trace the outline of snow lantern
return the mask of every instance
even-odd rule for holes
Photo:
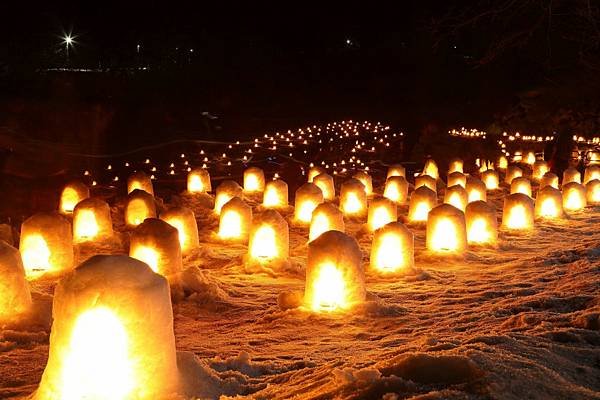
[[[563,177],[562,184],[563,186],[569,183],[573,182],[577,183],[581,183],[581,175],[579,171],[575,168],[571,167],[566,169],[563,173]]]
[[[30,289],[26,279],[25,272],[19,250],[0,239],[0,294],[0,322],[15,320],[18,316],[28,311],[32,304]]]
[[[464,188],[466,187],[466,183],[467,177],[466,175],[460,172],[454,172],[448,174],[447,182],[447,186],[451,186],[458,185],[462,186]]]
[[[329,231],[324,233],[308,245],[308,258],[306,270],[305,301],[308,307],[317,312],[327,312],[350,309],[354,304],[362,302],[366,299],[365,279],[361,251],[355,239],[339,231]]]
[[[367,212],[367,197],[364,185],[358,179],[349,179],[342,184],[340,190],[340,207],[345,216],[357,218],[364,217]]]
[[[265,178],[263,170],[259,168],[255,167],[248,167],[244,172],[243,177],[244,187],[244,191],[251,193],[262,192],[264,191],[265,183]]]
[[[409,270],[414,267],[414,235],[405,225],[399,222],[391,222],[376,230],[373,237],[370,256],[370,267],[375,270],[386,273],[400,272]]]
[[[249,230],[252,222],[252,208],[239,197],[234,197],[222,207],[220,216],[219,229],[218,234],[219,238],[228,241],[240,242],[245,243],[248,239]]]
[[[169,276],[182,271],[182,259],[181,248],[179,239],[178,230],[166,222],[162,220],[154,218],[148,218],[131,233],[129,255],[148,264],[153,271],[164,276]]]
[[[467,240],[469,244],[496,244],[498,235],[497,230],[497,224],[496,211],[494,207],[484,201],[478,200],[468,204],[466,208],[465,215],[467,231]]]
[[[436,179],[428,175],[421,175],[415,178],[415,189],[416,189],[422,186],[426,186],[427,187],[431,190],[437,193],[437,183]]]
[[[507,167],[505,177],[505,183],[509,185],[512,183],[512,180],[518,177],[522,177],[523,173],[522,169],[517,166],[513,165]]]
[[[557,189],[551,186],[546,186],[538,191],[535,201],[535,217],[549,219],[562,217],[563,213],[563,201],[561,192]]]
[[[392,176],[386,180],[383,196],[398,204],[405,204],[407,201],[409,184],[405,177],[401,176]]]
[[[480,201],[480,200],[485,202],[487,199],[487,188],[485,183],[479,179],[469,176],[467,178],[466,189],[468,198],[468,202]]]
[[[463,173],[464,171],[463,172],[464,161],[459,158],[455,158],[450,161],[449,165],[448,174],[449,175],[455,172]]]
[[[83,183],[79,181],[72,181],[66,185],[62,190],[60,200],[59,211],[64,214],[71,214],[78,203],[83,200],[88,198],[90,195],[89,188]]]
[[[595,205],[600,204],[600,179],[595,179],[588,181],[586,185],[585,184],[586,190],[586,200],[588,204],[593,204]]]
[[[591,181],[594,180],[600,180],[600,166],[598,165],[591,165],[586,168],[586,169],[584,173],[584,184],[586,184]]]
[[[464,211],[466,206],[468,202],[468,195],[466,191],[463,186],[459,185],[454,185],[446,188],[444,199],[444,203],[452,205],[462,211]]]
[[[414,190],[410,198],[408,214],[408,220],[411,222],[423,222],[427,221],[429,211],[437,205],[437,196],[434,191],[425,186],[421,186]]]
[[[369,205],[368,210],[368,219],[367,221],[368,229],[372,232],[389,223],[397,221],[397,204],[386,198],[381,198],[372,201]]]
[[[188,208],[182,207],[174,207],[160,214],[160,219],[177,229],[182,254],[186,255],[199,247],[198,228],[194,212]]]
[[[400,164],[389,165],[387,172],[387,176],[386,179],[396,176],[402,177],[406,177],[406,172],[405,167]]]
[[[209,192],[212,190],[210,177],[209,173],[206,169],[202,168],[196,168],[189,172],[187,178],[187,191],[191,193],[204,193]]]
[[[79,202],[73,211],[73,237],[75,242],[83,242],[109,238],[113,236],[113,230],[110,207],[103,199],[92,197]]]
[[[279,209],[284,208],[288,206],[288,187],[287,183],[282,180],[277,179],[266,183],[265,188],[263,194],[263,207],[271,209]]]
[[[551,172],[546,172],[540,181],[539,188],[541,189],[547,186],[549,186],[553,187],[557,189],[559,188],[559,179],[557,175]]]
[[[132,192],[137,189],[142,190],[150,194],[150,195],[154,195],[153,186],[151,178],[146,175],[143,171],[137,171],[130,175],[127,182],[128,194]]]
[[[504,202],[502,222],[502,226],[511,230],[528,230],[534,228],[534,202],[532,198],[522,193],[514,193],[505,197]]]
[[[365,188],[365,192],[367,196],[371,196],[373,194],[373,190],[372,177],[367,173],[363,171],[358,171],[351,177],[358,180],[363,184]]]
[[[37,400],[72,399],[132,399],[147,400],[170,397],[178,390],[179,382],[170,291],[167,280],[154,272],[145,264],[129,257],[120,255],[98,255],[89,259],[58,283],[55,290],[53,304],[53,321],[50,338],[49,357],[38,389],[33,398]]]
[[[523,158],[523,160],[526,164],[533,165],[536,161],[536,157],[534,152],[532,151],[528,151]]]
[[[494,190],[498,189],[499,185],[499,176],[497,171],[493,170],[487,170],[481,174],[482,181],[485,183],[487,190]]]
[[[503,155],[499,157],[498,162],[498,169],[502,170],[506,170],[508,166],[508,159]]]
[[[437,253],[463,254],[466,249],[467,245],[467,236],[465,214],[459,209],[449,204],[442,204],[431,209],[428,216],[426,234],[426,243],[427,249]]]
[[[140,189],[136,189],[129,194],[126,203],[124,212],[126,225],[130,228],[136,227],[148,218],[156,218],[156,206],[154,197],[146,191]]]
[[[249,260],[262,264],[267,263],[271,263],[278,260],[284,261],[288,259],[289,253],[289,228],[287,223],[283,217],[275,210],[267,210],[253,219],[252,226],[249,236],[249,243],[248,250]]]
[[[19,248],[27,277],[35,278],[47,272],[54,273],[67,271],[73,269],[74,256],[73,247],[72,230],[70,222],[64,217],[57,213],[39,213],[33,215],[22,223],[21,228],[20,244]]]
[[[313,166],[309,168],[308,175],[307,174],[308,182],[311,183],[312,183],[315,176],[316,177],[318,175],[327,172],[322,168],[317,166]]]
[[[322,173],[313,178],[313,183],[319,187],[322,191],[324,200],[329,201],[334,200],[335,196],[335,191],[334,180],[332,176],[326,173]]]
[[[425,162],[423,170],[422,175],[426,175],[431,177],[435,180],[439,179],[439,172],[438,167],[436,163],[433,159],[427,159]]]
[[[522,193],[532,198],[532,191],[531,182],[526,178],[522,176],[514,178],[511,182],[510,187],[510,194],[517,193]]]
[[[538,160],[533,164],[532,177],[534,180],[539,182],[548,171],[549,173],[549,167],[547,162],[542,160]]]
[[[573,181],[563,185],[562,186],[563,208],[567,211],[571,211],[572,212],[581,210],[586,207],[586,191],[585,186],[577,182]]]
[[[243,191],[237,182],[230,180],[225,180],[216,188],[215,199],[215,203],[214,210],[217,215],[221,214],[221,209],[223,206],[225,204],[233,198],[238,197],[241,199],[243,195]]]
[[[345,226],[343,214],[338,207],[331,203],[323,203],[316,207],[312,214],[312,217],[309,232],[309,242],[315,239],[325,232],[332,230],[336,230],[341,232],[345,232]]]
[[[323,202],[323,194],[320,188],[313,183],[305,183],[296,190],[295,197],[295,220],[301,224],[306,225],[310,223],[312,217],[312,213],[317,206]]]

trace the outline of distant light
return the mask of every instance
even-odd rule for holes
[[[64,43],[68,44],[66,45],[71,45],[73,42],[73,37],[72,39],[71,35],[66,35],[64,38]]]

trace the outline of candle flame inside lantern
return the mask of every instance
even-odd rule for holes
[[[579,192],[575,191],[576,190],[572,190],[567,192],[564,201],[564,208],[570,211],[575,211],[583,209],[586,205],[584,199]]]
[[[320,266],[319,274],[313,285],[315,293],[311,307],[315,311],[333,311],[341,308],[342,309],[347,307],[346,294],[346,285],[343,274],[334,263],[325,263]]]
[[[521,204],[517,204],[512,207],[509,213],[508,219],[506,223],[506,226],[511,229],[524,229],[529,228],[526,208]]]
[[[427,221],[428,216],[430,209],[429,205],[426,201],[422,201],[417,204],[415,211],[413,215],[413,221],[417,222],[418,221]]]
[[[384,197],[385,197],[395,202],[397,202],[401,201],[401,196],[400,191],[398,185],[392,183],[390,184],[386,184],[384,191]]]
[[[262,189],[259,178],[256,174],[252,173],[249,173],[244,176],[244,190],[248,191],[249,192],[254,192],[261,191]]]
[[[253,258],[260,259],[270,259],[278,256],[276,232],[270,225],[262,225],[255,233],[252,242],[250,253]]]
[[[557,205],[555,200],[551,198],[548,198],[544,200],[543,201],[540,208],[540,216],[546,218],[554,218],[559,216],[559,209]]]
[[[153,271],[158,273],[159,259],[159,255],[156,250],[150,247],[141,245],[135,248],[131,254],[131,258],[132,257],[146,263]]]
[[[43,236],[33,234],[35,235],[30,235],[25,238],[20,249],[25,270],[27,271],[27,275],[35,275],[36,272],[46,271],[51,269],[50,261],[51,253]]]
[[[129,225],[136,226],[142,223],[146,219],[150,217],[150,213],[146,204],[142,199],[137,198],[130,201],[128,207],[127,222]]]
[[[194,193],[199,193],[207,191],[204,187],[202,180],[200,176],[196,174],[192,174],[189,178],[188,183],[188,191]]]
[[[68,187],[62,192],[60,206],[62,213],[72,213],[77,203],[81,200],[77,191],[72,188]]]
[[[88,240],[92,239],[98,235],[99,229],[95,214],[93,210],[84,209],[77,213],[76,217],[74,220],[75,229],[75,233],[76,239]]]
[[[372,221],[370,221],[370,229],[373,231],[395,220],[389,211],[386,206],[378,206],[374,211]]]
[[[276,187],[272,186],[267,186],[264,193],[263,202],[263,206],[266,207],[277,207],[284,206],[281,199]]]
[[[492,241],[492,235],[485,219],[483,218],[476,218],[471,224],[469,228],[468,234],[468,238],[469,242],[478,243],[488,243]]]
[[[445,252],[450,251],[456,251],[459,247],[459,243],[457,238],[458,234],[454,225],[451,220],[447,219],[442,219],[438,221],[434,230],[432,240],[431,242],[433,246],[432,250]]]
[[[237,211],[233,210],[228,210],[225,214],[221,216],[221,220],[219,226],[219,236],[223,239],[234,239],[242,237],[242,220],[241,216]]]
[[[499,185],[499,179],[497,174],[489,173],[491,174],[486,174],[482,176],[484,182],[488,190],[494,190],[498,189]]]
[[[305,200],[299,205],[299,209],[297,215],[298,220],[304,223],[310,223],[312,216],[312,214],[314,210],[318,205],[317,203],[311,200]]]
[[[397,257],[397,250],[403,247],[402,240],[399,235],[390,232],[383,235],[380,240],[375,259],[376,268],[382,271],[389,272],[397,271],[405,266],[406,262],[402,257]]]
[[[445,202],[455,207],[460,210],[464,210],[466,206],[466,204],[463,199],[459,193],[455,192],[451,193],[447,202]]]
[[[343,205],[343,209],[346,214],[356,214],[363,210],[363,205],[358,196],[355,192],[351,192],[347,194],[345,203]]]

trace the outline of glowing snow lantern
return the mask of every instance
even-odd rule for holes
[[[399,164],[393,164],[395,165],[390,165],[388,168],[387,175],[386,179],[388,179],[395,176],[402,177],[406,177],[406,172],[405,167]]]
[[[455,185],[446,188],[444,199],[444,203],[452,205],[463,212],[468,202],[468,195],[466,191],[463,186],[459,185]]]
[[[209,172],[205,169],[201,168],[197,168],[192,170],[188,173],[187,180],[187,191],[191,193],[204,193],[212,191],[211,182]]]
[[[549,173],[549,167],[546,161],[540,160],[538,160],[533,164],[532,177],[534,180],[539,182],[548,171]]]
[[[528,152],[527,152],[524,158],[524,160],[526,164],[533,165],[536,161],[536,157],[534,152],[530,151]]]
[[[335,190],[334,181],[333,177],[326,173],[322,173],[313,178],[313,183],[319,187],[322,191],[324,200],[330,201],[335,198]]]
[[[288,259],[289,253],[289,228],[287,223],[283,217],[275,210],[267,210],[254,218],[250,234],[248,249],[250,260],[261,263],[271,263],[278,260],[284,261]]]
[[[101,199],[92,197],[78,203],[73,212],[73,237],[75,242],[82,242],[109,238],[113,236],[113,231],[110,207],[106,202]]]
[[[367,173],[363,171],[358,171],[360,172],[355,173],[352,178],[359,180],[364,186],[365,188],[365,192],[367,196],[371,196],[373,193],[373,187],[372,180],[371,176]]]
[[[449,165],[448,175],[449,175],[455,172],[464,173],[463,168],[464,164],[463,160],[458,158],[453,158],[455,159],[452,159]]]
[[[406,226],[398,222],[391,222],[376,230],[373,237],[370,256],[370,267],[375,270],[386,273],[391,273],[411,270],[414,266],[414,235]]]
[[[309,183],[312,183],[315,176],[316,177],[318,175],[326,172],[323,168],[316,166],[314,166],[309,169],[309,170],[307,178]]]
[[[148,218],[156,218],[156,206],[154,197],[146,191],[140,189],[136,189],[128,195],[124,213],[126,225],[130,228],[136,227]]]
[[[327,231],[309,244],[308,259],[306,270],[305,304],[315,312],[327,312],[350,309],[353,305],[365,301],[366,295],[364,272],[362,261],[362,254],[355,239],[339,231]]]
[[[572,212],[581,210],[586,207],[586,191],[585,187],[581,183],[575,182],[571,182],[562,185],[563,204],[563,208],[568,211]]]
[[[386,180],[383,196],[388,199],[398,204],[405,204],[407,200],[408,196],[408,189],[409,185],[407,181],[404,177],[400,176],[392,176]]]
[[[305,183],[296,190],[295,197],[295,220],[301,224],[306,225],[310,223],[312,217],[312,213],[317,206],[323,202],[323,194],[320,188],[313,183]]]
[[[439,179],[439,176],[438,167],[436,163],[433,159],[427,159],[424,166],[423,170],[422,175],[426,175],[431,177],[435,180]]]
[[[523,175],[523,171],[518,167],[514,165],[510,165],[506,170],[505,179],[505,183],[509,185],[512,183],[512,180],[518,177],[522,177]]]
[[[358,179],[349,179],[342,184],[340,190],[340,207],[345,216],[356,218],[364,217],[367,212],[367,197],[364,186]]]
[[[21,226],[20,246],[19,247],[27,277],[35,278],[47,272],[54,273],[64,272],[72,269],[74,260],[72,232],[71,224],[66,218],[57,213],[39,213],[32,216],[23,222]]]
[[[494,170],[487,170],[481,174],[482,181],[485,183],[487,190],[494,190],[498,189],[499,185],[499,178],[498,173]]]
[[[221,183],[216,189],[215,198],[215,206],[214,210],[218,216],[219,215],[224,204],[225,204],[233,198],[238,197],[241,199],[243,195],[243,191],[241,187],[234,181],[230,180],[226,180]]]
[[[263,193],[263,207],[273,209],[279,209],[284,208],[288,206],[288,187],[287,183],[282,180],[277,179],[277,180],[270,181],[265,185],[265,189]]]
[[[150,194],[150,195],[154,195],[152,182],[151,178],[146,175],[143,171],[137,171],[131,175],[128,179],[127,183],[128,193],[132,193],[136,189],[142,190]]]
[[[148,218],[131,233],[129,255],[148,264],[153,271],[167,277],[182,271],[182,259],[181,248],[177,229],[166,222],[155,218]]]
[[[573,182],[577,183],[581,183],[581,175],[579,171],[575,168],[570,167],[563,172],[563,177],[562,184],[563,186],[569,183]]]
[[[533,228],[534,224],[534,202],[532,198],[522,193],[514,193],[505,197],[504,202],[502,222],[502,227],[512,230],[528,230]]]
[[[66,185],[62,191],[61,195],[59,208],[60,212],[64,214],[68,214],[72,213],[76,205],[81,201],[88,198],[90,195],[89,188],[83,183],[79,181],[73,181]]]
[[[498,235],[497,230],[497,224],[496,211],[494,207],[484,201],[476,201],[468,204],[466,208],[465,215],[467,231],[467,239],[469,244],[496,244]]]
[[[594,204],[596,205],[600,203],[600,179],[595,179],[588,181],[586,185],[585,184],[586,190],[586,199],[588,204]]]
[[[557,175],[551,172],[546,172],[543,176],[540,182],[539,188],[542,189],[547,186],[550,186],[554,188],[558,189],[559,185],[559,179]]]
[[[516,178],[511,181],[510,192],[511,194],[516,193],[522,193],[532,198],[532,193],[531,182],[526,178],[521,176]]]
[[[500,156],[498,162],[498,169],[502,170],[506,170],[508,166],[508,161],[506,157],[504,156]]]
[[[224,240],[246,243],[248,239],[249,230],[252,222],[252,208],[238,197],[234,197],[223,206],[221,210],[218,237]]]
[[[263,170],[259,168],[255,167],[250,167],[245,170],[243,175],[244,185],[244,191],[252,193],[255,192],[260,192],[264,191],[265,183],[265,179]]]
[[[460,172],[453,172],[448,175],[447,184],[448,187],[452,186],[459,185],[463,187],[464,188],[466,187],[466,183],[467,177],[466,175]]]
[[[345,226],[343,214],[338,207],[331,203],[321,203],[313,212],[309,232],[309,242],[315,239],[325,232],[332,230],[336,230],[341,232],[345,232]]]
[[[427,249],[437,253],[463,254],[466,249],[467,245],[467,235],[465,217],[464,213],[457,208],[449,204],[444,204],[434,207],[429,213],[427,222],[426,239],[426,243]]]
[[[429,211],[437,205],[437,194],[426,186],[422,186],[414,190],[410,198],[408,214],[408,220],[411,222],[423,222],[427,221]]]
[[[21,315],[29,310],[32,304],[30,289],[25,276],[25,272],[19,251],[0,239],[0,294],[0,322],[16,320]]]
[[[198,228],[194,212],[188,208],[182,207],[174,207],[164,212],[160,215],[160,219],[177,229],[182,254],[186,255],[199,247]]]
[[[600,166],[598,165],[591,165],[586,168],[586,169],[584,173],[584,184],[586,184],[591,181],[594,180],[600,180]]]
[[[374,231],[391,222],[397,221],[397,208],[396,204],[390,200],[385,198],[373,200],[369,205],[368,212],[368,220],[367,224],[370,231]]]
[[[39,388],[33,398],[37,400],[72,399],[132,399],[147,400],[170,397],[178,390],[179,382],[169,285],[163,277],[155,273],[143,263],[125,256],[93,256],[58,283],[54,293],[53,312],[53,323],[51,331],[49,357]]]
[[[421,175],[415,178],[415,189],[424,186],[437,193],[437,183],[436,179],[428,175]]]
[[[468,203],[481,200],[486,202],[487,196],[487,188],[485,183],[478,179],[471,176],[467,177],[466,189],[468,197]]]
[[[563,217],[563,201],[561,192],[557,189],[551,186],[546,186],[539,190],[535,202],[535,216],[539,218],[550,219]]]

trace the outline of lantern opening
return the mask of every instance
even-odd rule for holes
[[[435,251],[455,251],[459,248],[458,244],[457,233],[456,228],[452,221],[448,219],[442,219],[436,223],[433,233],[431,242],[433,246],[431,249]]]
[[[75,227],[75,238],[82,240],[89,240],[95,238],[99,231],[99,227],[94,210],[84,209],[79,212],[73,222]]]
[[[50,259],[51,253],[43,236],[34,234],[25,237],[20,247],[23,263],[28,275],[35,275],[47,271],[51,269]]]
[[[154,272],[158,272],[159,268],[159,261],[160,257],[157,251],[151,247],[145,246],[136,246],[133,250],[130,256],[136,259],[146,263]]]
[[[253,258],[258,259],[269,259],[277,257],[278,255],[276,232],[270,225],[263,225],[257,229],[252,240],[252,243],[250,253]]]
[[[242,220],[241,216],[239,212],[235,210],[229,210],[222,214],[219,226],[219,236],[223,239],[229,239],[240,238],[242,235]]]
[[[476,218],[471,224],[468,233],[468,238],[470,242],[479,243],[487,243],[491,241],[492,237],[487,222],[485,218]]]
[[[66,187],[62,193],[61,200],[61,211],[65,213],[69,213],[73,212],[75,206],[80,200],[79,196],[76,190],[70,187]]]
[[[313,284],[314,286],[314,296],[312,302],[312,307],[313,311],[324,311],[328,312],[346,308],[347,307],[346,292],[346,286],[343,274],[334,263],[329,262],[321,265],[316,279]]]

